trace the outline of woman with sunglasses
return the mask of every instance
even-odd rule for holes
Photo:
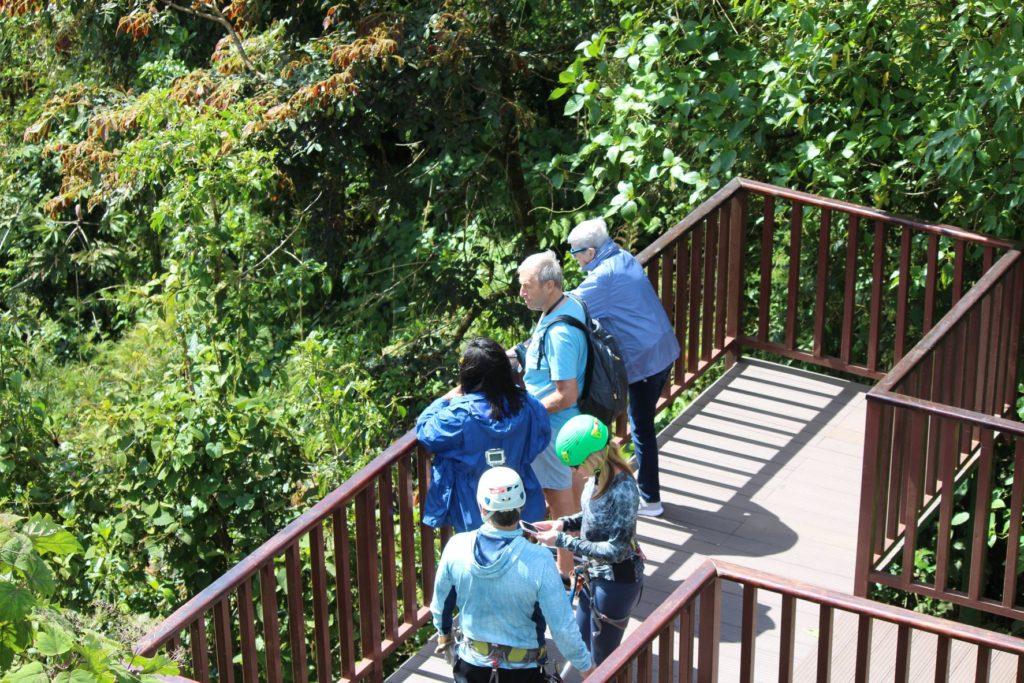
[[[621,455],[617,444],[610,442],[608,428],[594,416],[580,415],[569,420],[557,434],[556,451],[561,460],[587,477],[581,500],[582,512],[556,520],[536,523],[538,541],[549,546],[564,548],[587,560],[579,569],[582,581],[576,613],[577,625],[597,665],[621,642],[630,613],[641,595],[644,563],[636,541],[636,526],[639,492],[633,473]],[[568,535],[572,531],[580,531],[579,538]]]

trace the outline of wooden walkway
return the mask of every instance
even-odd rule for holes
[[[706,557],[714,557],[839,591],[852,592],[867,386],[749,358],[737,364],[700,396],[659,435],[663,518],[640,520],[638,531],[647,562],[644,591],[627,633],[658,606]],[[759,597],[755,671],[757,680],[777,681],[781,599],[761,591]],[[737,681],[740,644],[740,587],[727,583],[723,587],[719,681]],[[798,601],[795,643],[796,680],[814,680],[818,608]],[[834,644],[834,681],[852,680],[856,622],[838,614]],[[433,644],[429,644],[392,676],[392,680],[451,680],[450,669],[438,658],[428,656]],[[876,632],[871,680],[892,680],[894,640]],[[955,649],[951,680],[972,680],[973,662],[958,662]],[[1002,667],[1000,659],[993,658],[993,673]],[[921,646],[921,654],[935,649]]]

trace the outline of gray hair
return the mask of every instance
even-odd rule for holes
[[[521,275],[526,272],[536,272],[538,283],[553,282],[561,289],[563,285],[563,274],[561,266],[552,250],[533,254],[525,258],[518,267],[517,272]]]
[[[567,238],[567,241],[573,249],[586,248],[592,248],[597,249],[610,239],[605,221],[601,218],[594,218],[580,223],[571,231]]]

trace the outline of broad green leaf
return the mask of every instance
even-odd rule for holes
[[[15,567],[24,571],[31,567],[32,558],[36,556],[32,541],[29,537],[19,533],[13,533],[7,537],[0,546],[0,563]]]
[[[31,662],[7,674],[2,678],[2,683],[49,683],[42,662]]]
[[[585,105],[585,96],[578,94],[574,94],[567,102],[565,106],[564,115],[569,116],[575,114]]]
[[[569,88],[563,86],[555,89],[549,96],[549,100],[556,100],[562,97],[568,92]]]
[[[700,181],[700,174],[695,171],[688,171],[677,178],[682,182],[691,185],[697,185]]]
[[[970,512],[962,511],[955,514],[952,518],[950,522],[952,526],[957,526],[964,523],[970,518]]]
[[[53,535],[63,528],[51,520],[39,515],[33,515],[29,520],[22,525],[20,531],[31,538]]]
[[[78,540],[69,532],[63,529],[49,536],[39,537],[35,537],[31,540],[34,546],[40,553],[48,553],[60,556],[65,556],[83,552],[82,547]]]
[[[160,515],[154,518],[151,522],[156,526],[166,526],[174,522],[175,520],[174,516],[170,514],[170,512],[166,510],[162,510]]]
[[[157,655],[151,658],[144,658],[138,657],[134,658],[132,662],[133,666],[141,666],[141,673],[153,675],[173,675],[179,672],[178,666],[175,662],[164,655]]]
[[[35,596],[28,590],[6,581],[0,581],[0,621],[14,622],[26,618],[36,604]]]
[[[621,206],[620,212],[624,219],[631,220],[635,218],[638,212],[638,206],[635,200],[630,200]]]
[[[721,155],[719,161],[719,167],[721,171],[728,171],[735,162],[737,155],[736,151],[732,150],[726,150]]]
[[[8,513],[0,513],[0,527],[13,527],[16,523],[25,517],[14,514]]]
[[[45,628],[36,635],[34,646],[43,656],[59,656],[71,650],[74,645],[74,641],[69,634],[59,627],[51,626]]]
[[[73,671],[60,673],[54,677],[54,683],[96,683],[100,680],[96,675],[88,671],[81,669],[74,669]]]
[[[42,595],[47,596],[51,595],[55,590],[54,576],[48,565],[37,555],[33,555],[28,568],[24,570],[25,576],[31,590]]]
[[[799,23],[802,30],[806,33],[812,33],[815,29],[815,24],[813,16],[808,12],[803,12],[800,17]]]

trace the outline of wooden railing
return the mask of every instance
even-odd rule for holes
[[[1018,250],[1008,251],[893,370],[868,393],[856,588],[863,596],[871,581],[1015,619],[1024,618],[1024,606],[1018,602],[1018,552],[1024,501],[1024,424],[1004,417],[1014,414],[1024,302],[1024,255]],[[988,567],[989,516],[992,511],[994,475],[1002,459],[1009,468],[1012,485],[1008,513],[1009,525],[1005,556],[1001,566]],[[955,492],[961,481],[970,484],[970,497],[960,503],[969,516],[970,534],[958,542],[965,547],[957,559],[967,571],[954,582],[950,571],[954,556]],[[914,577],[916,553],[923,549],[934,559],[934,576],[927,582]],[[934,542],[925,543],[919,532],[925,523],[937,524]],[[900,572],[886,571],[895,559]],[[1000,573],[993,582],[987,574],[994,571]],[[985,589],[998,583],[998,590]]]
[[[712,683],[718,680],[719,645],[721,640],[723,587],[736,584],[742,591],[740,618],[740,682],[755,681],[755,656],[759,595],[774,594],[781,600],[781,617],[777,641],[778,681],[793,681],[796,667],[794,646],[798,603],[816,604],[818,612],[815,677],[819,681],[832,681],[833,642],[848,646],[837,635],[837,614],[848,613],[857,616],[854,681],[868,682],[872,663],[872,636],[882,622],[896,626],[895,681],[909,682],[912,660],[920,650],[920,643],[911,651],[916,632],[936,635],[934,652],[924,652],[926,658],[935,660],[935,681],[948,681],[954,641],[974,647],[974,681],[989,681],[993,650],[1016,656],[1018,681],[1024,677],[1024,640],[802,583],[709,558],[688,577],[587,679],[599,683],[607,681],[691,681],[695,675],[698,683]]]
[[[994,254],[1013,246],[1011,242],[969,232],[953,226],[923,222],[854,204],[740,178],[738,185],[746,193],[751,215],[759,218],[748,225],[746,238],[752,247],[745,255],[744,280],[755,295],[745,302],[744,334],[739,339],[740,346],[876,380],[881,379],[990,266]],[[773,257],[782,251],[789,257],[776,264]],[[895,276],[896,292],[888,291]]]
[[[419,523],[415,502],[424,500],[430,455],[418,447],[414,432],[409,432],[355,475],[171,615],[135,645],[135,651],[148,657],[162,650],[182,657],[186,674],[199,681],[218,680],[232,682],[237,674],[245,681],[308,681],[311,673],[320,681],[383,678],[383,660],[416,634],[428,619],[438,548],[433,530]],[[235,648],[241,648],[241,665],[233,664]],[[256,647],[258,633],[264,646]],[[312,629],[307,623],[311,611]]]
[[[731,363],[746,348],[872,379],[881,379],[888,367],[917,355],[905,352],[919,339],[944,327],[934,324],[952,307],[962,309],[977,297],[965,293],[1012,244],[945,225],[923,223],[865,207],[743,179],[734,179],[638,255],[670,318],[682,350],[657,410],[662,410],[718,362]],[[143,656],[165,651],[182,653],[186,672],[196,680],[284,681],[382,679],[386,658],[412,639],[428,619],[436,558],[447,537],[419,523],[429,472],[429,457],[410,432],[146,635],[134,648]],[[899,279],[894,297],[887,289],[891,269]],[[627,438],[625,419],[615,425],[618,438]],[[988,317],[974,316],[978,323],[995,319],[992,302]],[[999,296],[1007,301],[1010,283],[1003,282]],[[846,242],[838,238],[840,225],[846,225]],[[789,256],[776,264],[775,253],[782,251]],[[923,272],[923,285],[912,276]]]

